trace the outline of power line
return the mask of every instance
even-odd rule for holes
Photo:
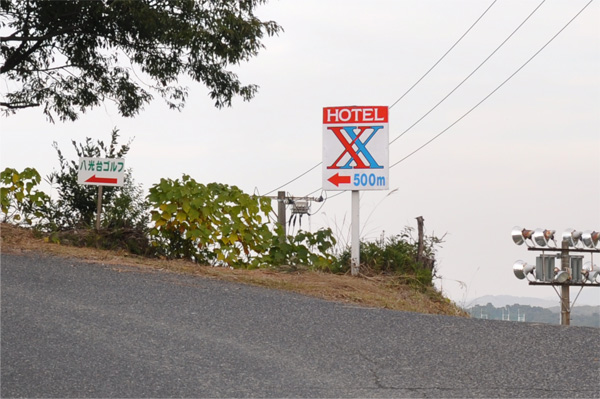
[[[396,105],[400,101],[432,71],[458,44],[473,28],[483,17],[491,8],[498,0],[494,0],[480,16],[476,20],[450,48],[442,55],[426,73],[422,76],[399,98],[389,107],[390,109]],[[322,164],[320,161],[319,163],[310,168],[306,171],[294,178],[280,186],[272,190],[264,195],[269,195],[274,192],[286,186],[302,177]],[[317,188],[313,193],[319,190]],[[415,125],[420,121],[420,120],[415,123]],[[406,131],[401,134],[402,136]],[[413,127],[411,126],[409,129]]]
[[[322,164],[322,162],[319,162],[319,163],[315,165],[303,173],[294,178],[286,183],[272,190],[265,194],[266,195],[268,195],[280,189],[297,180],[305,175],[314,169]]]
[[[455,87],[428,111],[397,137],[390,141],[390,144],[392,144],[409,131],[432,112],[457,90],[485,64],[500,48],[504,46],[507,42],[533,15],[545,2],[547,0],[542,0],[539,4],[496,48],[470,73]],[[441,135],[444,131],[449,129],[468,114],[470,111],[464,115],[441,133],[398,162],[389,167],[390,168],[401,162],[427,145]],[[467,31],[463,35],[434,66],[441,61],[450,50],[455,47],[458,43],[487,12],[494,4],[496,2],[492,3]],[[394,105],[406,95],[412,88],[403,95],[392,106]],[[428,71],[419,81],[429,73]],[[329,197],[333,198],[334,196]]]
[[[504,81],[485,97],[454,122],[431,139],[406,156],[390,166],[392,168],[410,157],[428,145],[463,119],[490,97],[521,70],[542,51],[588,7],[594,0],[590,0],[578,13],[545,44],[531,57],[520,67]],[[394,142],[398,139],[413,127],[436,108],[468,79],[504,45],[540,7],[546,1],[543,0],[527,17],[493,52],[456,87],[430,110],[400,135],[390,142],[390,144]],[[278,189],[292,182],[305,175],[323,163],[320,162],[302,174],[281,186]],[[402,99],[412,88],[412,86],[408,91],[395,102],[392,106]],[[343,193],[343,191],[327,198],[330,199]],[[494,2],[484,12],[483,16],[495,2]],[[472,28],[472,25],[467,32]],[[423,77],[427,75],[428,71]]]
[[[491,92],[487,95],[470,109],[454,122],[431,139],[395,163],[390,166],[390,169],[394,167],[407,159],[428,145],[454,126],[468,115],[497,91],[525,67],[559,35],[590,5],[595,0],[591,0],[574,16],[554,35],[537,51],[522,65]],[[345,192],[341,191],[333,196],[327,197],[330,199]]]
[[[464,33],[442,56],[432,67],[399,98],[389,107],[391,109],[400,101],[419,83],[451,52],[454,48],[471,30],[483,17],[496,2],[498,0],[494,0],[489,6],[479,17]]]
[[[452,90],[420,118],[410,126],[403,132],[398,136],[391,141],[390,142],[391,145],[393,143],[409,131],[432,112],[460,87],[474,74],[515,34],[529,19],[544,3],[547,0],[542,0],[540,4],[527,16],[499,46],[487,57],[468,75]]]
[[[390,169],[402,162],[422,149],[439,137],[455,125],[490,97],[506,83],[511,79],[542,51],[584,11],[594,0],[590,0],[578,13],[549,40],[520,67],[514,72],[491,92],[454,122],[431,139],[406,156],[390,166]]]

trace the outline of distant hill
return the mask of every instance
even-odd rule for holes
[[[538,298],[524,297],[520,297],[505,295],[486,295],[467,302],[466,306],[470,308],[477,305],[484,306],[490,303],[496,307],[503,307],[516,304],[533,306],[545,308],[550,308],[558,305],[558,298],[554,301]]]
[[[506,295],[487,295],[466,301],[464,306],[468,308],[478,305],[484,306],[490,303],[496,307],[502,307],[516,304],[533,306],[545,308],[550,308],[559,306],[559,299],[557,295],[555,299],[548,298],[521,297]],[[575,303],[575,307],[586,305],[591,306],[600,306],[600,288],[592,287],[584,288]],[[576,298],[577,292],[571,289],[571,302]]]
[[[556,306],[548,308],[519,304],[513,304],[496,307],[489,301],[483,305],[473,305],[466,310],[470,313],[471,317],[484,319],[495,320],[530,322],[553,324],[560,324],[560,307]],[[577,326],[584,326],[600,328],[600,306],[577,305],[571,309],[570,325]]]

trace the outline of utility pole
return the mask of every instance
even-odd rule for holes
[[[286,204],[285,191],[278,191],[278,197],[277,195],[278,205],[278,222],[283,229],[284,237],[286,236]]]
[[[420,262],[423,260],[424,244],[424,217],[420,216],[416,218],[418,225],[418,240],[417,257],[417,261]]]
[[[567,284],[561,284],[561,325],[570,325],[570,286]],[[561,244],[561,269],[567,272],[569,276],[572,276],[572,271],[571,273],[570,266],[569,245],[567,241],[563,240]]]

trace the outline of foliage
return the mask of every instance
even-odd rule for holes
[[[224,0],[220,1],[162,0],[50,1],[41,0],[13,0],[0,2],[1,13],[0,28],[9,34],[0,37],[0,52],[4,60],[0,72],[18,88],[8,89],[1,104],[8,113],[21,108],[42,106],[44,114],[52,121],[55,115],[61,120],[76,120],[78,115],[108,99],[115,102],[121,115],[129,117],[137,114],[153,97],[151,91],[161,95],[171,108],[180,109],[184,104],[188,89],[178,85],[178,79],[185,75],[207,86],[216,107],[230,106],[233,97],[239,95],[245,100],[251,99],[257,90],[257,85],[242,85],[236,74],[226,69],[231,65],[236,65],[253,57],[264,47],[261,41],[264,35],[273,36],[283,29],[274,21],[261,21],[254,14],[255,8],[266,0]]]
[[[3,185],[0,188],[1,210],[4,215],[2,219],[3,222],[12,222],[16,224],[23,224],[31,226],[45,216],[44,210],[48,205],[50,199],[47,194],[34,188],[41,182],[41,177],[35,168],[26,168],[21,172],[11,168],[7,168],[0,173],[0,183]]]
[[[256,267],[289,265],[331,270],[336,261],[331,252],[336,242],[330,229],[320,230],[314,233],[300,231],[294,236],[283,236],[283,229],[279,227],[272,231],[263,219],[272,210],[269,198],[247,195],[235,186],[213,183],[206,185],[198,183],[185,174],[181,180],[163,179],[149,190],[148,201],[142,200],[142,188],[133,184],[130,170],[126,175],[124,187],[106,188],[103,203],[103,229],[96,231],[90,229],[95,219],[96,203],[95,188],[77,184],[77,163],[67,161],[55,144],[62,170],[49,175],[50,182],[57,184],[59,197],[54,203],[46,194],[32,190],[41,180],[37,171],[28,168],[20,174],[11,168],[2,172],[2,182],[9,186],[2,188],[2,209],[7,219],[19,220],[22,214],[35,214],[36,220],[27,219],[28,224],[50,233],[50,241],[74,245],[111,249],[125,249],[138,254],[158,254],[173,258],[193,259],[202,263],[252,268]],[[88,137],[84,145],[72,142],[79,156],[103,157],[122,156],[129,150],[128,144],[116,151],[118,134],[115,129],[108,148],[100,141],[93,143]],[[150,206],[154,228],[149,232],[154,242],[152,252],[147,245],[147,217]]]
[[[304,231],[300,231],[294,236],[289,236],[283,237],[283,232],[280,227],[274,236],[268,254],[263,258],[264,263],[275,266],[285,265],[304,266],[325,270],[330,270],[335,263],[335,257],[330,251],[335,247],[336,242],[331,229],[321,229],[314,233]]]
[[[47,179],[51,184],[55,184],[59,195],[54,208],[53,220],[58,230],[85,228],[94,227],[97,210],[97,186],[80,185],[77,180],[79,166],[78,161],[79,157],[114,158],[122,158],[127,154],[130,148],[131,141],[124,145],[118,146],[118,130],[114,129],[111,134],[111,140],[107,147],[103,141],[99,140],[94,143],[91,138],[86,138],[85,143],[72,142],[78,158],[74,160],[68,161],[54,142],[54,146],[58,155],[60,166],[60,171],[51,173]],[[148,221],[147,207],[141,187],[136,186],[130,169],[125,175],[124,187],[103,187],[102,200],[103,213],[102,226],[116,228],[144,229]]]
[[[256,265],[254,258],[268,250],[273,234],[262,218],[272,210],[269,198],[248,195],[235,186],[216,183],[205,185],[197,182],[188,175],[183,175],[181,180],[162,179],[150,189],[148,198],[151,208],[152,220],[154,224],[151,233],[158,251],[170,258],[180,258],[193,259],[198,262],[216,265],[241,266]]]
[[[150,218],[148,210],[148,204],[145,199],[145,195],[141,185],[136,185],[131,169],[127,169],[124,178],[124,185],[115,189],[110,202],[103,203],[102,216],[103,223],[106,228],[113,229],[132,229],[146,231]]]
[[[416,260],[416,246],[411,244],[397,236],[391,236],[385,243],[373,242],[365,242],[361,243],[361,261],[373,271],[379,273],[409,272],[417,269]]]
[[[400,234],[390,237],[386,240],[360,243],[360,251],[361,271],[365,273],[382,274],[393,274],[402,277],[407,283],[422,287],[430,287],[435,274],[435,270],[418,261],[417,254],[418,245],[411,235],[412,229],[408,227]],[[338,258],[339,272],[346,272],[350,269],[351,255],[351,248],[346,248]],[[424,253],[430,256],[434,255],[436,251],[435,246],[440,244],[442,240],[434,236],[424,238]]]
[[[444,241],[446,233],[442,237],[438,237],[434,235],[423,235],[423,256],[429,258],[434,258],[437,252],[438,246],[439,248]],[[416,248],[418,244],[416,239],[413,236],[414,228],[406,226],[403,230],[399,235],[400,239],[404,240]]]
[[[103,191],[103,209],[102,228],[99,232],[90,230],[95,221],[97,205],[97,187],[79,185],[77,181],[78,165],[76,161],[67,161],[55,143],[62,171],[53,173],[47,178],[51,184],[57,183],[58,198],[55,202],[46,194],[34,188],[41,182],[41,177],[35,169],[27,168],[20,173],[8,167],[0,174],[3,221],[32,227],[39,232],[50,233],[49,239],[54,242],[70,243],[76,245],[112,249],[125,249],[138,254],[150,254],[147,229],[149,216],[142,189],[134,183],[130,169],[125,174],[124,185],[120,187],[106,187]],[[108,148],[101,140],[94,144],[88,137],[84,145],[72,142],[79,156],[102,157],[107,158],[124,156],[129,149],[129,143],[117,150],[118,130],[113,130]]]

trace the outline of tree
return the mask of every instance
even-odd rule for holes
[[[267,0],[132,0],[70,1],[12,0],[0,2],[0,50],[3,61],[0,71],[11,83],[0,102],[4,112],[10,114],[21,108],[43,107],[43,112],[52,123],[56,115],[61,121],[77,119],[78,115],[108,100],[115,102],[121,115],[128,117],[136,115],[153,97],[152,92],[160,94],[172,109],[182,109],[187,96],[187,88],[178,85],[178,78],[186,75],[207,86],[216,107],[231,106],[232,98],[239,95],[245,100],[252,99],[258,89],[255,84],[244,85],[228,67],[250,59],[264,46],[261,41],[264,35],[272,36],[283,30],[275,21],[261,21],[254,14],[255,8]],[[149,79],[152,83],[148,85],[141,82]]]

